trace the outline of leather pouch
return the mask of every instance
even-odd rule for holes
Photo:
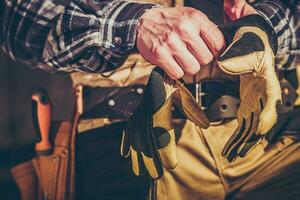
[[[74,139],[76,131],[76,124],[69,121],[64,121],[62,122],[53,122],[51,129],[51,141],[54,146],[53,153],[48,156],[38,156],[31,161],[18,165],[11,170],[19,189],[23,200],[41,200],[45,199],[50,200],[70,200],[74,199],[75,193],[75,179],[74,164],[75,160],[74,151]]]

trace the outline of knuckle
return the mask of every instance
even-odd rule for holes
[[[206,56],[205,56],[200,60],[200,64],[202,65],[206,65],[210,63],[213,59],[213,55],[211,54]]]
[[[176,26],[176,29],[175,29],[178,34],[182,36],[183,35],[188,35],[189,33],[189,31],[188,26],[187,28],[189,22],[182,22]]]
[[[184,73],[183,72],[175,71],[171,71],[173,72],[167,75],[171,76],[169,77],[175,80],[177,80],[183,77],[184,75]]]
[[[164,41],[165,43],[169,45],[173,45],[173,44],[176,40],[176,34],[173,32],[168,32],[165,34]]]
[[[153,43],[152,46],[151,51],[154,56],[158,57],[162,57],[165,53],[165,49],[158,43]]]
[[[155,57],[159,57],[160,56],[162,52],[160,48],[159,49],[158,45],[156,45],[152,47],[152,52]]]
[[[223,38],[218,41],[221,41],[217,43],[215,48],[214,51],[218,54],[220,54],[223,50],[225,46],[225,42],[226,43],[224,39]]]
[[[195,20],[203,19],[201,20],[207,19],[207,16],[203,13],[202,12],[197,10],[198,9],[190,8],[189,11],[189,17]]]
[[[177,80],[183,77],[184,75],[184,73],[177,73],[174,78],[176,80]]]
[[[200,67],[198,66],[193,66],[195,67],[190,67],[185,70],[186,74],[190,76],[193,75],[195,75],[200,69]]]
[[[214,48],[214,52],[219,53],[222,49],[223,45],[220,43],[221,44],[216,44],[216,46]]]

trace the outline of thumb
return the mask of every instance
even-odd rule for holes
[[[233,41],[227,48],[223,54],[219,57],[218,62],[219,67],[225,72],[233,75],[237,75],[245,73],[254,72],[258,67],[260,63],[260,59],[264,51],[264,46],[263,42],[259,36],[254,33],[249,31],[250,32],[238,33],[234,36]],[[251,46],[250,44],[251,41]]]

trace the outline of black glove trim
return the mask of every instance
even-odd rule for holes
[[[278,48],[277,37],[277,36],[274,30],[271,26],[262,16],[255,14],[251,15],[249,15],[236,20],[228,23],[220,28],[220,29],[223,33],[225,37],[227,44],[231,44],[232,43],[234,34],[238,31],[239,28],[246,26],[252,26],[257,27],[266,32],[268,37],[269,42],[271,46],[272,50],[275,56]]]
[[[264,51],[265,47],[264,48],[263,41],[256,34],[249,32],[244,34],[243,35],[243,36],[231,46],[231,48],[226,51],[226,53],[219,58],[219,61],[224,61],[224,60],[236,57],[237,55],[241,56],[246,55],[248,55],[252,53],[260,51]],[[249,45],[249,42],[250,40],[253,45]],[[239,48],[242,47],[244,48]]]

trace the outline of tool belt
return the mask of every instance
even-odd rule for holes
[[[74,163],[75,159],[74,152],[74,148],[72,144],[74,139],[74,123],[70,121],[63,122],[53,122],[51,127],[50,140],[53,145],[53,154],[46,156],[37,156],[32,160],[16,166],[11,171],[16,182],[19,188],[22,200],[39,200],[46,199],[53,200],[74,199],[75,194],[74,179]]]
[[[80,91],[77,87],[76,92],[76,105],[73,105],[74,118],[70,121],[52,121],[51,124],[49,136],[49,142],[51,143],[52,149],[51,153],[47,154],[38,154],[34,159],[15,166],[11,171],[14,178],[19,188],[22,200],[41,200],[45,199],[50,200],[71,200],[75,199],[75,138],[77,131],[77,127],[81,112],[81,108],[80,104],[82,101],[82,95]]]
[[[83,105],[84,109],[82,119],[94,119],[101,118],[120,119],[127,120],[132,114],[141,101],[145,85],[135,85],[133,86],[114,88],[98,88],[84,87],[83,93],[84,101]],[[220,124],[232,119],[236,118],[238,106],[239,106],[239,82],[237,81],[214,79],[206,79],[194,84],[187,84],[186,86],[194,96],[196,100],[204,110],[208,118],[212,124]],[[297,97],[294,87],[285,79],[281,79],[282,97],[282,104],[278,106],[278,113],[283,114],[294,109],[294,103]],[[173,113],[174,118],[185,118],[175,107]]]
[[[51,124],[50,141],[53,146],[53,153],[47,156],[38,156],[31,161],[19,165],[12,169],[12,173],[20,190],[23,200],[36,200],[45,199],[54,200],[67,199],[71,200],[75,198],[75,172],[74,168],[75,154],[75,139],[79,122],[79,117],[82,121],[86,119],[111,118],[125,120],[129,118],[143,97],[144,85],[134,85],[125,87],[112,87],[108,88],[98,87],[83,87],[80,91],[80,95],[77,95],[75,116],[72,121],[54,122]],[[239,83],[235,81],[229,81],[213,79],[203,80],[196,84],[187,84],[188,88],[205,111],[211,122],[218,123],[222,123],[228,120],[236,117],[236,112],[239,102]],[[283,104],[277,109],[282,113],[289,113],[293,108],[294,102],[297,96],[294,88],[286,79],[282,79],[281,83],[283,94]],[[175,108],[174,109],[174,116],[177,118],[183,118]]]

